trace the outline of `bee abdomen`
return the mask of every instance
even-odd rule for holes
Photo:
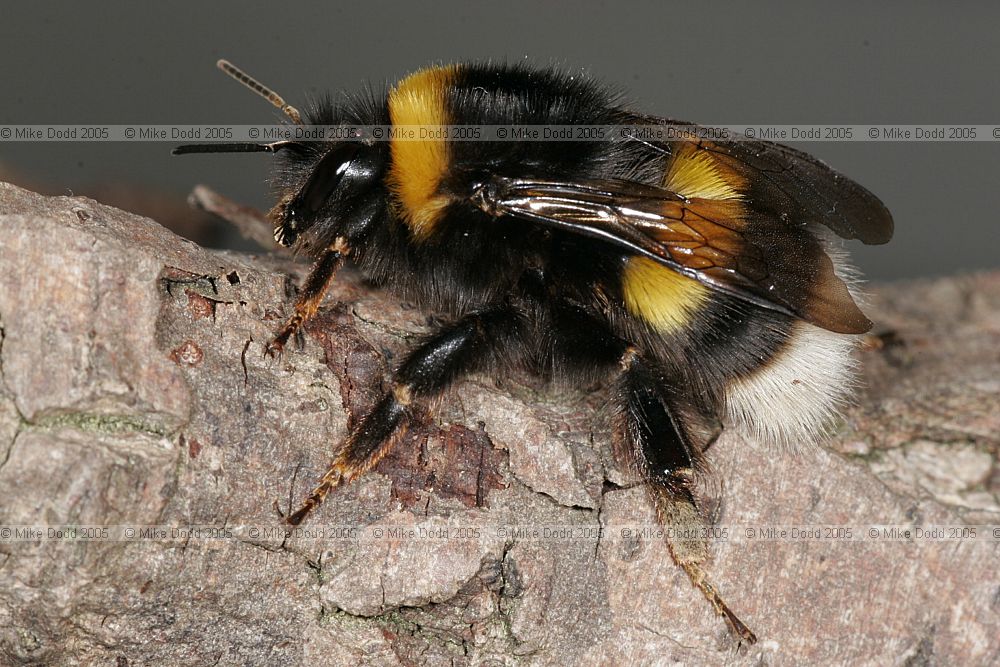
[[[858,337],[830,332],[803,321],[794,321],[783,347],[754,371],[731,382],[725,390],[725,409],[727,420],[741,432],[757,441],[795,448],[821,440],[847,402],[855,384],[855,362],[851,354]]]

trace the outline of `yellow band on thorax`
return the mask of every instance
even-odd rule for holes
[[[426,238],[432,231],[441,211],[449,202],[448,198],[440,194],[439,187],[449,163],[447,140],[439,137],[413,140],[399,137],[394,134],[390,144],[392,163],[388,182],[397,202],[397,212],[418,239]],[[406,126],[431,126],[448,125],[450,121],[446,106],[447,91],[456,74],[456,66],[423,69],[402,80],[389,94],[388,105],[391,122],[394,129]]]

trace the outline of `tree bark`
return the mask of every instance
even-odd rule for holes
[[[202,249],[149,220],[81,198],[45,197],[0,183],[0,526],[42,526],[43,536],[0,535],[0,662],[7,664],[501,665],[714,664],[996,664],[1000,659],[1000,537],[989,532],[1000,523],[1000,272],[876,287],[868,310],[883,332],[858,353],[866,385],[827,446],[782,453],[725,433],[708,454],[723,486],[716,522],[732,532],[711,544],[710,575],[731,606],[760,636],[758,645],[737,649],[719,619],[670,559],[663,541],[634,529],[655,523],[646,498],[611,461],[606,388],[548,389],[531,377],[475,377],[458,385],[433,415],[427,412],[375,471],[331,494],[302,530],[285,539],[279,514],[304,498],[349,426],[372,405],[387,369],[435,320],[344,271],[301,340],[276,361],[263,357],[263,345],[287,315],[307,266],[283,255],[254,256]],[[872,526],[977,527],[976,538],[938,540],[857,535]],[[745,531],[772,526],[805,529],[854,526],[855,534],[818,539],[751,539]],[[45,534],[60,526],[109,526],[107,540]],[[123,532],[142,526],[203,527],[200,534]]]

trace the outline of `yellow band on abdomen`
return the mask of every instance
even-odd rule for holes
[[[627,260],[622,279],[623,296],[628,311],[660,331],[669,332],[687,326],[696,310],[702,306],[709,294],[709,288],[697,281],[681,274],[651,259],[643,257],[634,257]]]

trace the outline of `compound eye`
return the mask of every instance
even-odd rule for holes
[[[360,148],[358,143],[353,142],[340,145],[327,153],[317,164],[305,185],[287,208],[286,225],[292,232],[298,231],[304,220],[308,220],[320,211],[340,183],[344,174],[350,167],[352,161]]]

